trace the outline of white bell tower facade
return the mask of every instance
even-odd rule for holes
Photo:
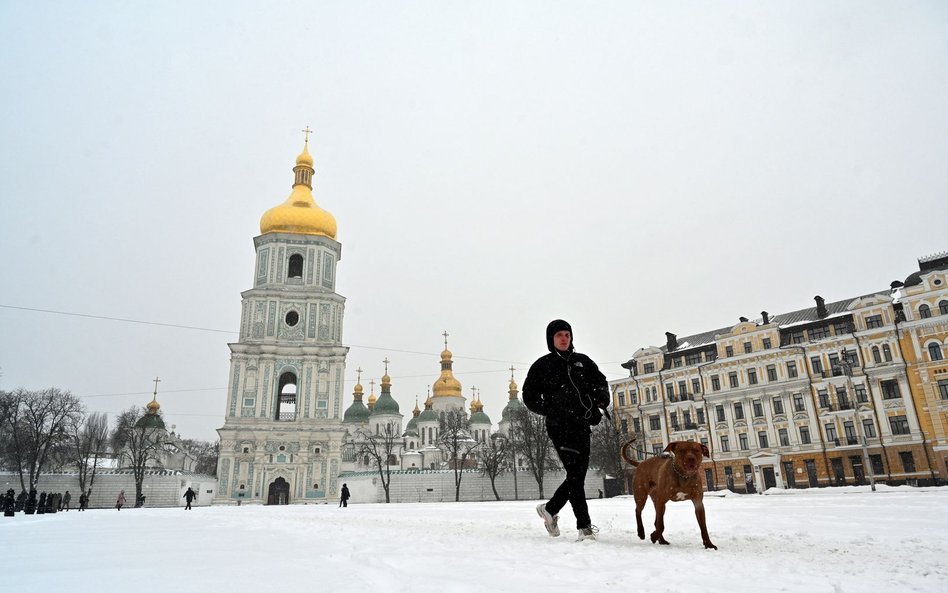
[[[256,261],[252,288],[243,292],[239,342],[229,344],[231,361],[224,426],[218,430],[221,440],[216,503],[281,504],[338,501],[341,485],[338,481],[345,430],[343,423],[343,388],[347,348],[342,345],[345,298],[335,292],[337,265],[341,258],[341,245],[336,239],[335,217],[315,204],[312,193],[313,160],[308,151],[308,139],[296,161],[293,189],[287,201],[265,212],[260,223],[261,234],[254,238]]]

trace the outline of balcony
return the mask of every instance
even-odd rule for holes
[[[859,443],[857,438],[855,437],[847,437],[846,440],[847,445],[858,445]]]
[[[295,421],[296,417],[296,412],[294,411],[292,412],[280,412],[277,418],[277,421]]]

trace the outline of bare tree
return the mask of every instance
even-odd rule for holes
[[[390,502],[391,467],[398,464],[396,452],[404,445],[404,440],[400,436],[395,423],[389,422],[380,427],[379,434],[374,434],[365,429],[360,429],[357,433],[357,456],[369,459],[369,464],[377,469],[384,490],[386,503]]]
[[[183,439],[182,444],[188,453],[195,458],[194,472],[216,476],[220,445],[219,441],[212,442],[204,440],[192,439]]]
[[[631,436],[621,435],[616,425],[604,417],[600,424],[592,428],[590,466],[598,469],[600,473],[616,477],[623,476],[623,467],[620,448]]]
[[[470,436],[470,420],[462,407],[443,412],[439,418],[439,433],[437,439],[438,445],[447,456],[450,464],[454,471],[456,494],[456,501],[460,500],[460,487],[463,475],[463,471],[469,464],[468,459],[473,451],[478,447],[479,443]]]
[[[163,438],[164,428],[154,426],[145,420],[147,408],[136,406],[123,411],[116,419],[115,427],[111,436],[112,447],[120,463],[131,469],[133,473],[136,489],[136,501],[140,500],[145,473],[150,464],[155,465],[160,464],[160,457],[164,450]]]
[[[109,441],[109,430],[107,414],[98,412],[94,412],[88,416],[83,424],[74,426],[71,431],[69,452],[71,460],[76,466],[81,493],[92,489],[100,460],[104,453]]]
[[[558,468],[558,460],[550,438],[547,433],[545,418],[530,411],[524,407],[516,411],[512,417],[512,423],[517,438],[514,442],[517,451],[526,463],[528,469],[538,484],[539,498],[545,498],[543,483],[546,472]]]
[[[501,434],[495,434],[489,439],[487,444],[481,450],[481,467],[482,475],[486,475],[490,480],[492,490],[497,501],[501,500],[496,488],[495,481],[498,475],[510,467],[510,454],[511,446],[509,440]]]
[[[82,421],[83,407],[80,401],[68,391],[57,388],[50,388],[40,391],[17,389],[9,394],[10,399],[4,404],[9,442],[6,447],[9,464],[18,472],[22,489],[27,491],[33,489],[50,460],[52,453],[66,442],[73,427]]]

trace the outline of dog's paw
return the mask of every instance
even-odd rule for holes
[[[713,544],[710,540],[708,540],[703,542],[704,544],[704,548],[707,549],[711,549],[718,550],[717,546]]]

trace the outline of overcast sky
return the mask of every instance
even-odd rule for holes
[[[665,330],[686,336],[749,318],[810,307],[817,293],[829,302],[882,289],[915,270],[917,257],[948,249],[948,5],[943,2],[152,2],[0,2],[0,249],[3,253],[0,286],[0,389],[64,387],[108,414],[148,402],[157,375],[163,412],[184,436],[211,439],[224,419],[230,342],[237,339],[241,291],[251,289],[259,216],[288,197],[305,125],[314,129],[315,199],[336,217],[344,253],[338,269],[338,292],[347,298],[343,340],[348,346],[346,401],[361,365],[366,392],[388,356],[394,395],[406,416],[437,376],[445,329],[466,397],[478,386],[488,416],[499,421],[512,364],[520,384],[530,363],[545,352],[544,326],[558,316],[573,323],[577,349],[597,360],[610,379],[627,374],[619,365],[641,346],[664,344]],[[186,329],[35,312],[13,306],[211,329]]]

